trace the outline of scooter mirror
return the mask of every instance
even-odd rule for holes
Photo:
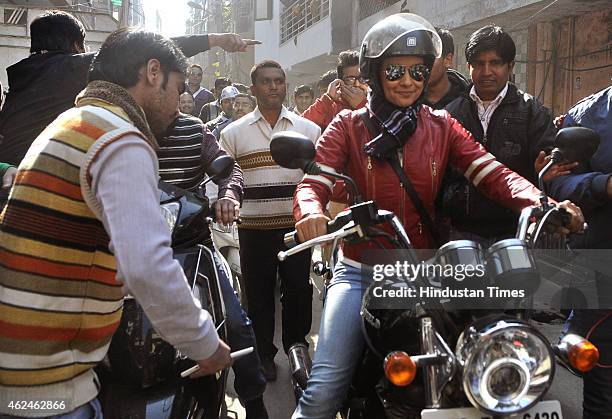
[[[591,129],[584,127],[568,127],[558,131],[555,140],[555,145],[561,152],[563,159],[572,162],[588,162],[598,148],[600,141],[599,135]]]
[[[234,158],[228,155],[224,155],[216,158],[211,162],[208,168],[207,173],[209,175],[209,179],[216,183],[220,180],[228,177],[231,173],[234,167],[235,162]]]
[[[296,132],[290,131],[283,131],[273,135],[271,140],[270,147],[271,155],[276,163],[283,167],[291,169],[301,169],[305,171],[307,166],[314,160],[315,154],[315,148],[313,143],[305,136]]]

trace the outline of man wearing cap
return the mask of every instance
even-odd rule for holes
[[[221,93],[225,87],[232,85],[231,80],[226,77],[220,77],[215,80],[214,84],[214,88],[212,91],[215,97],[214,101],[206,104],[202,107],[199,113],[199,118],[205,123],[207,123],[214,119],[218,117],[221,111],[220,105],[219,101]]]
[[[219,139],[221,130],[234,120],[233,115],[234,108],[233,107],[235,98],[239,93],[238,89],[233,86],[227,86],[222,91],[219,100],[220,107],[222,111],[218,117],[206,123],[206,127],[210,130],[218,141]]]

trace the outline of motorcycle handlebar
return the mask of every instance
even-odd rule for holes
[[[338,213],[336,217],[327,223],[327,234],[332,233],[338,231],[352,220],[352,218],[350,210],[345,210],[339,213]],[[301,243],[298,237],[297,231],[295,230],[285,234],[284,239],[284,243],[288,250],[300,244]]]
[[[353,225],[349,227],[346,226],[334,232],[323,235],[299,244],[286,251],[282,251],[278,253],[278,259],[282,262],[288,257],[298,253],[304,250],[342,238],[355,234],[360,234],[361,230],[359,226]]]
[[[211,204],[210,205],[210,218],[212,221],[213,222],[217,223],[216,209],[216,205],[218,201],[216,201]],[[233,220],[235,224],[239,225],[242,223],[242,219],[239,217]]]
[[[559,226],[568,227],[571,222],[571,214],[567,212],[564,208],[560,208],[554,207],[547,210],[542,207],[528,207],[523,210],[520,216],[517,233],[516,237],[522,240],[526,240],[528,228],[535,218],[535,224],[539,224],[536,236],[532,238],[534,242],[539,232],[543,230],[553,234]],[[585,229],[588,227],[585,222]]]
[[[287,249],[290,249],[296,246],[300,243],[297,232],[297,230],[294,230],[284,235],[284,243]]]

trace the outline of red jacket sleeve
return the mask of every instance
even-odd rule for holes
[[[504,206],[519,212],[526,207],[539,204],[539,197],[540,191],[527,180],[497,161],[482,145],[475,141],[471,134],[458,122],[454,118],[450,118],[451,132],[449,137],[450,145],[450,163],[454,166],[484,195]]]
[[[345,172],[345,167],[348,161],[349,155],[349,143],[348,130],[346,124],[346,120],[342,118],[335,118],[331,124],[326,128],[316,144],[316,151],[315,160],[320,166],[341,173]],[[305,175],[303,179],[298,185],[294,197],[294,217],[298,221],[308,215],[313,214],[323,214],[331,196],[335,180],[327,176],[317,175]]]
[[[313,122],[319,126],[323,132],[331,122],[337,113],[341,111],[343,108],[340,104],[336,103],[328,94],[324,94],[313,103],[301,116]]]

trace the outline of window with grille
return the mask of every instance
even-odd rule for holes
[[[377,13],[396,3],[401,0],[359,0],[360,8],[360,20],[364,19]]]
[[[249,32],[253,28],[254,16],[253,14],[254,10],[254,0],[238,0],[236,6],[235,12],[236,32],[241,33]]]
[[[281,44],[293,38],[329,15],[329,0],[296,0],[284,9],[281,15]]]
[[[27,25],[27,8],[15,8],[13,9],[9,8],[4,8],[4,24],[24,26]]]

